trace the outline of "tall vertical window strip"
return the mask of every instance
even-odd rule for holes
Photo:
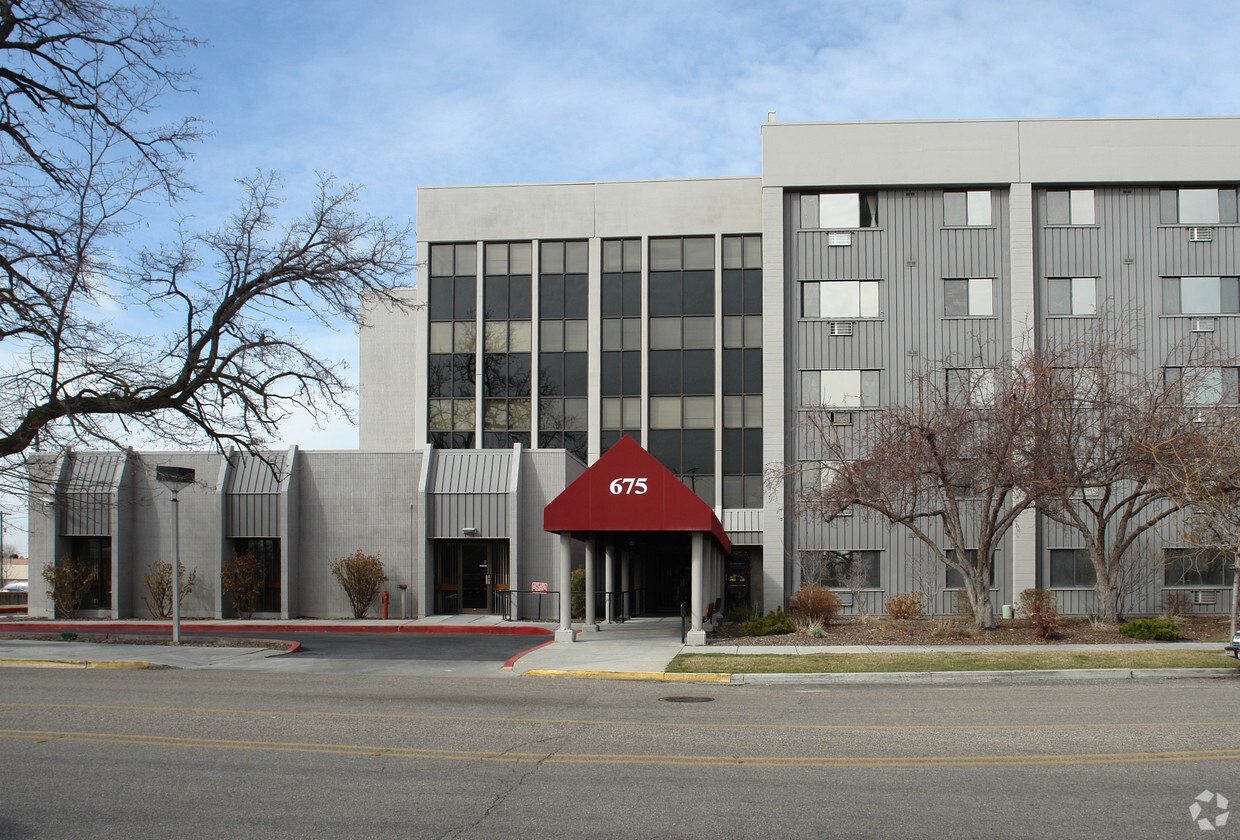
[[[565,448],[585,463],[587,456],[588,411],[587,407],[588,363],[588,243],[581,241],[548,241],[539,244],[539,423],[538,444],[539,448]]]
[[[477,245],[469,244],[432,244],[429,297],[428,408],[428,439],[437,449],[474,448],[475,442],[477,271]]]
[[[642,252],[641,239],[604,240],[602,247],[601,303],[602,329],[601,388],[601,450],[605,452],[627,434],[641,443],[641,401],[642,291],[641,284]]]
[[[650,318],[651,350],[649,356],[650,431],[647,449],[711,506],[716,499],[714,407],[715,375],[714,319],[716,282],[714,237],[650,238],[648,306]]]
[[[486,243],[484,247],[483,310],[483,350],[480,380],[483,402],[482,421],[482,448],[509,448],[517,442],[528,448],[531,442],[532,336],[532,244],[528,242]]]
[[[723,461],[722,472],[723,506],[733,508],[758,508],[762,506],[762,296],[761,237],[757,235],[723,237],[722,315],[723,319],[722,410],[723,421],[722,442]]]

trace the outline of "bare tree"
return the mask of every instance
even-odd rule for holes
[[[1145,448],[1156,465],[1158,481],[1188,514],[1182,521],[1181,534],[1186,543],[1199,549],[1198,558],[1222,558],[1224,565],[1230,564],[1231,583],[1230,632],[1235,636],[1240,605],[1240,446],[1240,415],[1234,407],[1199,408],[1194,422],[1174,437],[1148,443]]]
[[[1033,503],[1025,476],[1029,406],[1026,389],[1009,367],[965,374],[941,368],[919,377],[912,385],[914,397],[909,404],[860,414],[856,426],[836,426],[827,411],[808,411],[805,421],[810,460],[787,468],[802,475],[792,506],[798,513],[830,521],[849,508],[857,508],[906,527],[945,567],[959,574],[972,611],[975,627],[994,628],[994,613],[989,594],[995,553],[1020,514]],[[782,484],[788,474],[770,477],[767,483]]]
[[[181,168],[188,145],[200,139],[199,125],[190,117],[163,124],[154,117],[161,95],[187,86],[188,73],[173,64],[193,44],[155,4],[132,7],[105,0],[0,0],[0,478],[18,487],[25,453],[33,449],[109,444],[140,430],[179,445],[212,442],[256,451],[292,410],[340,411],[347,384],[338,366],[317,356],[293,324],[358,322],[360,294],[374,293],[404,306],[389,290],[413,266],[407,228],[358,214],[358,190],[323,177],[311,206],[298,217],[280,222],[277,178],[261,173],[241,181],[243,196],[236,214],[214,233],[179,232],[172,246],[137,251],[130,242],[143,217],[159,212],[186,189]]]
[[[389,289],[412,265],[405,231],[355,213],[357,190],[322,179],[315,202],[305,215],[280,229],[274,216],[278,203],[275,178],[260,175],[241,182],[244,192],[242,207],[222,230],[186,239],[176,248],[160,253],[143,252],[133,270],[110,280],[108,293],[96,285],[87,260],[73,255],[65,273],[49,277],[58,294],[28,299],[29,326],[18,340],[24,352],[0,374],[1,391],[9,400],[0,413],[0,457],[18,456],[39,441],[54,447],[117,441],[112,419],[121,416],[125,433],[140,429],[183,446],[206,440],[256,451],[291,410],[346,410],[341,398],[349,387],[338,368],[318,358],[287,325],[308,318],[358,321],[359,294],[381,294],[402,306]],[[154,322],[168,325],[164,335],[135,334],[118,329],[95,306],[106,293],[130,311],[144,310]],[[214,257],[209,269],[198,260],[199,248]]]
[[[1193,412],[1185,406],[1182,389],[1165,387],[1161,368],[1151,372],[1136,364],[1135,342],[1126,340],[1121,331],[1101,331],[1067,346],[1045,348],[1025,359],[1026,380],[1038,393],[1029,457],[1037,466],[1028,473],[1041,513],[1079,533],[1093,565],[1097,618],[1113,623],[1123,619],[1125,593],[1137,585],[1136,579],[1149,572],[1146,554],[1137,549],[1137,540],[1180,508],[1158,479],[1150,445],[1177,437],[1192,423]]]

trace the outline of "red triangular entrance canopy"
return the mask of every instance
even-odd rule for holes
[[[721,523],[707,504],[631,437],[626,435],[544,508],[544,529],[551,533],[628,532],[702,532],[712,534],[727,553],[731,551],[731,543]]]

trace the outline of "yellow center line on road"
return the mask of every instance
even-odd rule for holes
[[[0,730],[0,738],[26,740],[42,743],[53,741],[162,747],[304,753],[392,758],[520,763],[527,762],[581,764],[791,767],[823,768],[828,767],[874,768],[906,767],[1066,765],[1218,761],[1240,761],[1240,749],[1089,754],[909,756],[700,756],[641,754],[560,754],[519,752],[419,749],[387,746],[231,740],[141,735],[122,733]]]
[[[322,718],[381,720],[573,725],[632,727],[761,730],[886,731],[953,731],[1112,729],[1183,727],[1240,727],[1240,721],[1170,721],[1124,722],[959,724],[846,724],[723,722],[705,720],[687,721],[614,720],[493,716],[445,715],[427,715],[400,713],[293,711],[262,709],[244,709],[91,704],[55,704],[2,702],[0,708],[65,710],[157,712],[187,714],[245,715],[263,717]]]

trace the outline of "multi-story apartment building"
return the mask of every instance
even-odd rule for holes
[[[543,510],[556,496],[628,434],[713,511],[727,534],[706,557],[703,597],[774,609],[799,585],[805,553],[845,553],[865,566],[864,607],[877,613],[890,594],[926,586],[926,548],[901,530],[861,515],[826,523],[785,515],[785,495],[762,481],[768,468],[807,457],[799,425],[806,411],[827,407],[838,424],[907,398],[910,379],[936,365],[963,380],[1036,343],[1089,335],[1105,310],[1138,312],[1140,365],[1177,368],[1176,349],[1205,341],[1226,357],[1240,348],[1240,226],[1237,219],[1240,117],[765,124],[760,177],[419,188],[419,272],[408,310],[370,306],[361,338],[360,452],[286,454],[263,488],[248,459],[196,454],[214,480],[187,509],[203,580],[214,581],[226,552],[261,539],[272,569],[271,614],[332,614],[345,609],[326,577],[326,561],[361,546],[382,553],[419,614],[513,607],[507,592],[560,586],[565,541],[544,529]],[[122,615],[136,609],[134,587],[149,559],[160,554],[149,500],[159,494],[131,456],[76,454],[59,458],[59,502],[31,506],[32,564],[79,549],[94,551],[117,583],[106,611]],[[1092,613],[1092,588],[1075,534],[1030,511],[1000,550],[993,583],[995,604],[1035,585],[1054,590],[1064,613]],[[692,553],[683,535],[631,526],[628,535],[594,534],[609,569],[598,589],[642,591],[647,609],[670,609],[686,595]],[[1156,612],[1162,589],[1186,582],[1204,610],[1223,609],[1224,570],[1174,580],[1159,567],[1129,603],[1130,612]],[[930,569],[934,611],[951,613],[956,582],[941,565]],[[1161,555],[1176,549],[1173,532],[1152,532],[1133,549]],[[1236,401],[1235,367],[1220,370],[1220,399]],[[225,610],[218,590],[199,594],[202,612]]]

